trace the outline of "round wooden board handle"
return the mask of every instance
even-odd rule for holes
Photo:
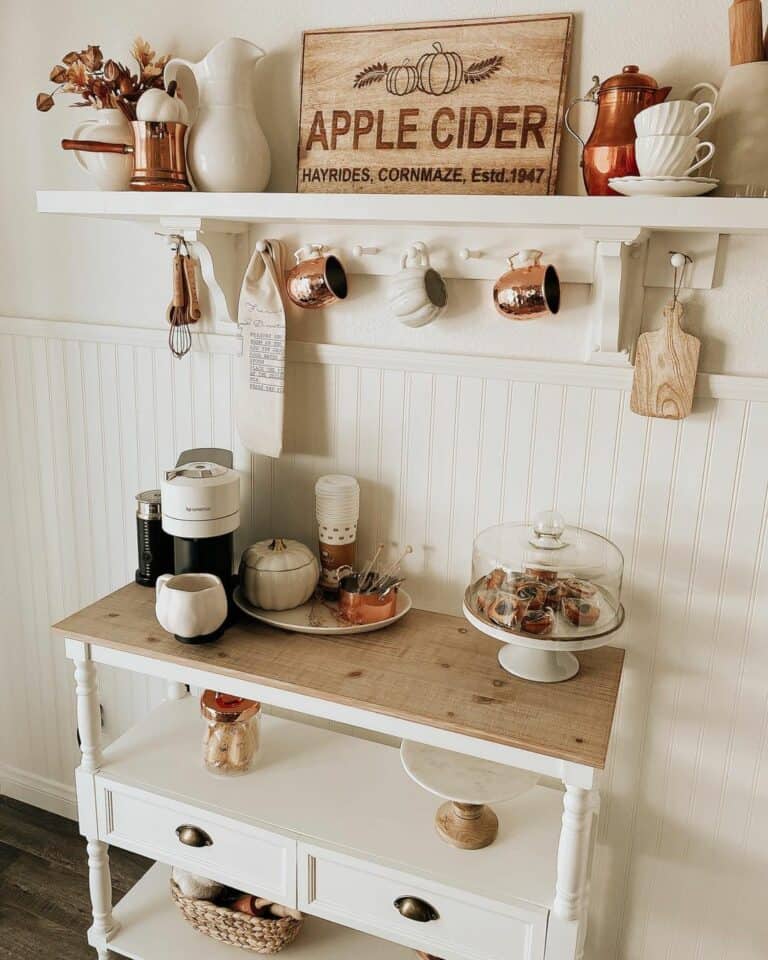
[[[762,8],[760,0],[736,0],[729,9],[730,45],[730,59],[731,65],[737,65],[764,60],[764,47],[762,16]]]

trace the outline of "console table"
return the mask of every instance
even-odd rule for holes
[[[604,765],[625,652],[609,646],[580,654],[581,673],[562,684],[536,684],[510,676],[497,664],[498,643],[457,618],[416,610],[385,631],[346,637],[319,637],[281,632],[252,621],[237,622],[214,644],[196,647],[179,644],[155,620],[153,591],[131,583],[55,625],[74,664],[82,761],[76,772],[80,825],[87,847],[93,920],[87,939],[104,960],[108,950],[135,960],[236,960],[237,948],[212,941],[188,926],[169,897],[169,864],[303,910],[309,921],[286,955],[297,960],[407,960],[415,948],[448,960],[575,960],[582,955],[594,824],[598,809],[597,775]],[[202,721],[186,687],[212,688],[302,713],[509,764],[562,780],[564,791],[542,784],[496,809],[500,823],[498,839],[486,849],[464,852],[441,841],[434,828],[435,798],[414,784],[401,768],[397,748],[323,727],[266,715],[256,770],[239,778],[210,777],[201,761]],[[165,679],[168,699],[108,747],[101,748],[97,663]],[[107,845],[112,843],[158,861],[113,910]],[[401,897],[417,898],[433,907],[425,923],[401,915],[393,904]],[[188,847],[175,834],[181,824],[192,824],[212,842]]]

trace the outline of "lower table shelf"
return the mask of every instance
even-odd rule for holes
[[[231,945],[220,943],[194,930],[185,920],[171,899],[169,889],[170,868],[158,863],[131,889],[113,910],[114,917],[120,925],[120,929],[108,946],[111,951],[130,960],[234,960],[251,955]],[[297,940],[286,948],[283,955],[289,960],[413,960],[416,954],[412,950],[320,919],[308,917]]]

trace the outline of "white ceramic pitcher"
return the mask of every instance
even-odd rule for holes
[[[252,72],[254,66],[264,55],[264,51],[250,42],[239,38],[230,38],[217,43],[200,62],[195,64],[180,58],[171,59],[165,67],[164,77],[166,86],[177,77],[179,67],[187,67],[194,74],[197,90],[197,108],[191,111],[191,127],[187,147],[187,165],[198,190],[217,192],[258,192],[265,188],[269,179],[271,166],[269,146],[259,124],[253,105]],[[183,78],[179,83],[184,93]]]

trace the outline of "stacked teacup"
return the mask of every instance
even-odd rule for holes
[[[321,586],[328,590],[338,589],[337,568],[354,564],[355,545],[359,513],[359,484],[353,476],[335,474],[322,476],[316,481],[315,492],[321,566]]]
[[[715,152],[715,145],[710,141],[701,141],[697,136],[710,121],[714,108],[714,102],[697,102],[691,99],[685,99],[658,103],[639,112],[634,121],[637,138],[635,144],[635,157],[640,176],[651,178],[680,178],[689,176],[710,162]],[[699,84],[691,93],[701,87],[707,87],[717,93],[716,89],[707,84]]]

